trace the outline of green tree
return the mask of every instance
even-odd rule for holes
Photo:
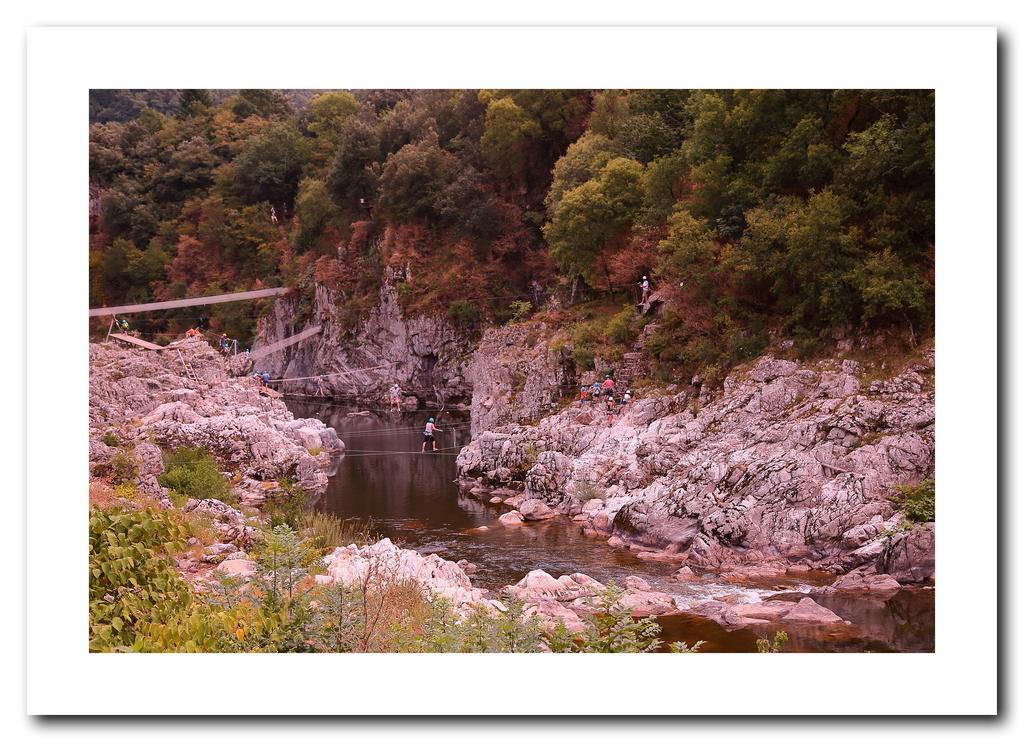
[[[432,220],[438,217],[437,205],[439,196],[459,175],[459,165],[457,157],[439,147],[436,135],[414,143],[408,144],[387,157],[380,180],[380,208],[391,218],[401,221],[416,219]]]
[[[360,198],[372,200],[376,193],[379,174],[379,162],[382,158],[381,151],[380,135],[374,123],[361,117],[353,116],[347,119],[339,135],[334,158],[326,178],[327,185],[337,203],[351,211],[357,210]]]
[[[179,110],[178,114],[179,118],[204,115],[212,105],[212,100],[209,91],[201,89],[186,89],[181,91],[179,102]]]
[[[295,212],[298,218],[299,226],[294,238],[296,247],[302,252],[313,248],[325,228],[336,215],[336,208],[331,198],[325,183],[321,180],[306,178],[300,184],[295,207]]]
[[[240,194],[248,202],[268,201],[273,204],[290,204],[294,199],[303,167],[308,158],[309,144],[292,123],[279,123],[271,126],[251,142],[236,161],[236,177]]]
[[[332,161],[342,139],[346,121],[359,110],[359,103],[351,93],[340,91],[320,94],[311,101],[309,108],[310,121],[307,128],[315,137],[312,160],[318,168],[325,169]]]
[[[596,273],[598,260],[616,237],[620,237],[632,226],[643,205],[643,166],[638,162],[624,158],[614,158],[604,167],[596,178],[568,191],[557,205],[550,221],[543,228],[553,259],[569,275],[582,275],[593,287],[603,278]]]
[[[525,152],[531,142],[541,136],[542,131],[540,125],[509,96],[491,100],[488,104],[485,121],[485,129],[480,143],[482,152],[494,170],[500,175],[512,176],[522,171]]]

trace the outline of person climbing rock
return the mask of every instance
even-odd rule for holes
[[[128,333],[130,329],[129,321],[123,317],[120,321],[120,327],[123,333]]]
[[[427,422],[424,431],[421,452],[425,452],[428,442],[432,444],[432,450],[437,451],[436,441],[434,437],[434,432],[445,432],[436,425],[433,417],[430,417]]]
[[[272,206],[270,212],[270,217],[272,224],[277,225],[278,223],[278,218],[275,207]]]
[[[580,390],[580,400],[581,404],[587,402],[588,387],[585,385],[581,385]]]
[[[228,356],[230,349],[230,341],[226,333],[222,333],[219,341],[221,353]]]
[[[610,393],[606,398],[606,403],[607,423],[609,427],[613,424],[613,420],[617,407],[614,397]]]
[[[632,394],[631,390],[627,389],[623,395],[620,401],[620,409],[626,408],[630,403],[632,399]]]
[[[601,386],[605,394],[609,397],[613,397],[615,390],[615,382],[611,375],[612,374],[606,374],[605,379]]]

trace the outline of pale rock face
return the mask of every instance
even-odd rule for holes
[[[900,583],[889,574],[874,574],[862,568],[841,576],[832,585],[825,588],[823,592],[837,591],[842,592],[879,592],[883,593],[896,591],[900,589]]]
[[[934,576],[934,534],[929,525],[889,537],[902,517],[889,499],[897,485],[914,483],[934,474],[934,393],[922,376],[934,367],[933,350],[923,351],[923,360],[882,383],[861,384],[856,361],[824,361],[810,366],[766,356],[729,376],[720,392],[705,394],[695,415],[693,392],[635,400],[610,429],[578,402],[532,425],[479,423],[486,430],[458,454],[459,475],[493,485],[524,487],[519,507],[538,499],[557,512],[588,517],[578,519],[584,533],[676,555],[686,564],[708,570],[735,571],[766,563],[780,573],[793,563],[840,573],[869,564],[903,582],[926,583]],[[518,473],[512,483],[493,481],[489,475],[502,469]],[[596,490],[599,498],[580,503],[573,493]]]
[[[435,554],[424,556],[414,551],[400,548],[386,538],[374,544],[360,547],[353,545],[338,548],[324,558],[328,574],[318,576],[317,580],[322,583],[339,582],[348,585],[362,584],[366,581],[382,584],[386,581],[398,582],[409,580],[416,582],[422,589],[445,597],[459,610],[465,610],[475,605],[488,603],[485,591],[473,587],[469,577],[458,564],[443,559]]]
[[[257,565],[254,561],[245,559],[228,559],[223,561],[217,566],[216,571],[228,576],[249,577],[256,573],[257,569]]]
[[[561,620],[571,632],[582,631],[586,626],[578,616],[595,612],[595,598],[605,590],[605,585],[581,572],[555,578],[542,569],[530,571],[522,580],[506,589],[512,596],[524,602],[528,615],[540,615],[543,625],[550,627]],[[667,594],[650,590],[650,586],[642,579],[630,577],[625,580],[626,593],[620,598],[620,605],[627,608],[635,618],[664,614],[676,611],[677,605],[673,597]]]
[[[520,525],[524,522],[521,514],[517,510],[513,510],[503,514],[497,519],[501,524],[507,526],[515,526]]]
[[[549,350],[544,341],[529,344],[531,333],[543,337],[548,331],[546,326],[520,323],[487,329],[478,345],[466,370],[466,378],[472,388],[471,429],[474,437],[497,426],[539,418],[549,413],[557,404],[564,386],[571,381],[571,363],[566,352]]]
[[[325,490],[330,457],[345,449],[335,431],[316,419],[296,420],[282,402],[264,395],[253,379],[230,377],[225,359],[202,339],[186,339],[160,351],[123,348],[113,343],[90,344],[90,440],[90,461],[97,462],[109,459],[110,450],[96,439],[113,430],[123,442],[134,442],[134,457],[139,465],[138,487],[159,498],[163,492],[155,480],[163,470],[159,448],[146,440],[151,437],[164,447],[205,446],[226,466],[243,475],[236,491],[245,502],[258,505],[265,493],[260,483],[290,477],[301,487],[315,495]],[[198,382],[184,369],[178,350],[195,371]],[[309,453],[316,448],[327,454],[316,457]]]
[[[193,512],[207,515],[223,540],[238,546],[245,546],[252,542],[258,535],[258,528],[248,524],[243,513],[221,501],[216,499],[207,499],[201,500],[189,499],[183,508],[185,512]]]
[[[551,508],[542,499],[529,499],[522,502],[518,505],[518,509],[524,520],[536,521],[559,517],[559,512]]]
[[[467,357],[471,349],[469,339],[440,312],[433,316],[406,316],[402,311],[394,284],[388,281],[381,288],[379,304],[360,322],[357,331],[346,330],[338,320],[338,298],[325,286],[316,286],[313,314],[308,326],[322,325],[321,333],[259,361],[276,379],[327,375],[321,379],[307,379],[288,383],[288,390],[302,393],[344,397],[369,402],[386,401],[391,384],[398,383],[405,394],[401,405],[406,409],[416,409],[426,403],[436,403],[438,395],[447,403],[467,401],[470,396],[471,384],[466,377]],[[258,337],[254,349],[274,343],[307,328],[295,326],[296,300],[290,296],[276,299],[273,311],[258,323]]]
[[[728,603],[721,601],[711,601],[690,607],[692,612],[708,617],[727,627],[736,628],[760,624],[796,623],[831,624],[842,624],[846,623],[840,616],[816,603],[813,599],[806,597],[796,602],[777,600],[768,600],[751,603]]]

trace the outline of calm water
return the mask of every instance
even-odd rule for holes
[[[457,485],[455,460],[459,449],[470,441],[468,415],[445,411],[439,415],[438,453],[420,453],[423,427],[431,413],[363,412],[350,406],[313,404],[289,399],[288,406],[297,416],[318,418],[335,428],[347,447],[317,508],[347,518],[372,519],[377,532],[406,547],[452,560],[466,559],[479,567],[472,579],[476,586],[493,589],[517,582],[530,570],[543,569],[555,576],[583,572],[603,582],[637,574],[659,589],[679,597],[685,603],[713,596],[734,595],[740,600],[771,599],[797,599],[815,582],[812,576],[800,580],[774,581],[756,588],[724,584],[685,584],[669,579],[676,565],[642,561],[626,550],[612,548],[600,540],[583,536],[579,527],[563,518],[516,527],[503,527],[496,519],[506,508],[493,506],[462,494]],[[814,599],[853,623],[854,627],[829,628],[785,626],[790,638],[788,651],[932,651],[934,643],[933,592],[929,590],[904,590],[888,600],[819,596]],[[661,619],[665,640],[706,641],[704,651],[754,651],[756,639],[774,631],[727,631],[707,619],[685,615]]]

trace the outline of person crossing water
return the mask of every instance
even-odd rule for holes
[[[397,382],[392,384],[389,394],[390,396],[390,404],[392,409],[400,411],[401,409],[401,389]]]
[[[445,432],[436,425],[433,417],[430,417],[427,422],[424,431],[421,452],[426,452],[426,449],[428,442],[432,444],[432,450],[437,451],[436,441],[434,437],[434,432]]]

